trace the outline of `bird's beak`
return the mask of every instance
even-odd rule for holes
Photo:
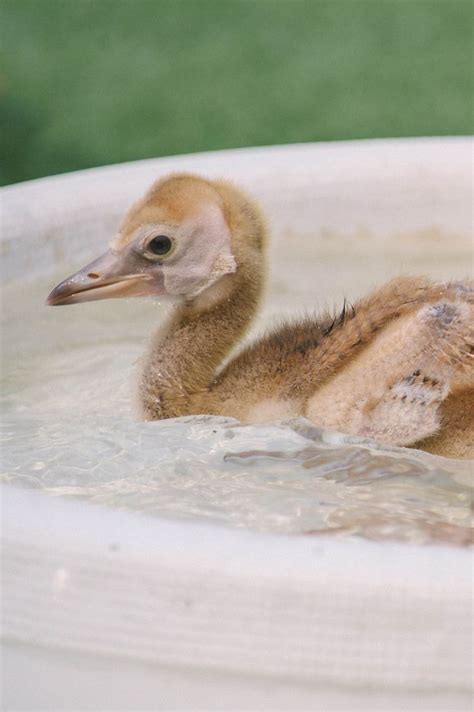
[[[45,302],[49,305],[66,305],[101,299],[156,295],[164,292],[159,277],[155,277],[145,272],[137,271],[136,266],[129,257],[113,250],[109,250],[101,256],[57,285],[51,292]]]

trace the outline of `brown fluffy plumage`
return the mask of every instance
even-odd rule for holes
[[[202,413],[234,416],[247,423],[305,415],[315,424],[380,439],[391,444],[415,446],[440,454],[457,457],[472,456],[474,438],[473,289],[470,283],[433,284],[427,278],[399,277],[352,305],[345,303],[339,315],[289,322],[254,342],[228,361],[230,352],[240,343],[257,312],[264,284],[267,229],[258,205],[233,185],[189,175],[175,175],[158,181],[141,201],[132,206],[104,264],[104,257],[77,274],[99,281],[76,289],[76,274],[53,291],[49,303],[67,303],[121,295],[116,282],[124,279],[123,294],[175,294],[181,299],[166,323],[159,329],[144,360],[139,392],[142,415],[149,420]],[[173,237],[174,250],[169,257],[152,261],[146,251],[150,236],[166,231]]]

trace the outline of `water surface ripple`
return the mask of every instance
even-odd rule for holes
[[[113,507],[173,518],[204,520],[226,525],[280,533],[364,537],[377,540],[391,539],[417,543],[442,542],[467,546],[471,541],[472,483],[472,462],[450,460],[407,449],[383,447],[376,443],[315,428],[303,419],[269,425],[243,425],[232,419],[199,416],[151,423],[136,422],[132,416],[133,373],[148,330],[162,317],[160,305],[137,303],[101,303],[61,309],[42,308],[42,298],[48,290],[44,282],[20,298],[4,290],[4,334],[2,373],[4,377],[1,480],[20,486],[38,488],[53,496],[73,497]]]

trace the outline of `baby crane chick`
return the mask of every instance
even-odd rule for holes
[[[49,294],[48,304],[56,305],[119,297],[171,295],[179,299],[168,320],[153,337],[144,364],[139,395],[143,417],[150,420],[203,413],[236,417],[245,423],[304,416],[317,425],[374,438],[396,445],[414,446],[446,456],[467,457],[474,455],[474,387],[473,344],[474,289],[470,283],[434,284],[425,278],[400,277],[386,284],[334,318],[326,316],[289,323],[256,341],[223,365],[231,350],[240,343],[257,311],[264,284],[267,229],[258,205],[232,184],[180,173],[158,180],[140,201],[131,207],[106,253],[61,283]]]

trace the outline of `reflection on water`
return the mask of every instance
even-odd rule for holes
[[[42,308],[42,299],[48,288],[42,283],[21,296],[10,291],[4,292],[3,311],[6,324],[2,370],[5,380],[3,415],[2,480],[21,486],[40,488],[49,494],[79,498],[123,509],[131,509],[174,518],[198,519],[264,531],[319,535],[329,532],[339,536],[362,536],[373,539],[395,539],[419,543],[439,541],[467,545],[471,538],[472,464],[432,456],[412,450],[382,447],[362,439],[326,432],[301,419],[285,424],[244,426],[233,420],[204,416],[149,423],[134,422],[130,416],[133,366],[143,348],[143,337],[161,317],[161,306],[137,301],[101,303],[61,309]]]

